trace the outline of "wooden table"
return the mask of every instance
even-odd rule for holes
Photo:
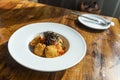
[[[120,23],[117,18],[105,17],[112,20],[115,24],[115,26],[110,28],[106,30],[96,30],[90,29],[83,25],[77,21],[77,16],[72,14],[71,15],[71,10],[60,8],[59,8],[37,3],[24,1],[10,0],[12,1],[6,1],[8,2],[2,1],[0,3],[0,80],[120,80],[119,73],[120,75]],[[73,28],[81,34],[84,38],[87,44],[87,51],[85,56],[83,60],[73,67],[70,68],[66,70],[55,72],[41,72],[28,69],[24,67],[19,64],[11,57],[7,47],[8,41],[11,35],[17,30],[23,26],[31,23],[35,23],[37,22],[54,22],[64,24]]]

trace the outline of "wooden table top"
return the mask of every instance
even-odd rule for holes
[[[105,18],[111,19],[115,24],[116,25],[112,27],[112,25],[109,29],[103,30],[98,30],[90,29],[83,25],[77,21],[77,16],[72,14],[71,15],[71,10],[55,7],[36,3],[32,2],[22,1],[13,0],[14,2],[13,3],[12,0],[8,2],[2,1],[0,3],[0,80],[120,80],[119,74],[120,72],[120,23],[117,18],[107,17]],[[87,51],[85,56],[81,62],[80,62],[76,65],[68,69],[62,71],[54,72],[45,72],[35,71],[24,67],[19,64],[11,57],[7,47],[10,36],[17,30],[23,26],[31,23],[35,23],[37,22],[54,22],[64,24],[73,28],[81,34],[84,38],[87,44]]]

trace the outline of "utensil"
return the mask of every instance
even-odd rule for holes
[[[70,12],[72,13],[79,16],[83,17],[89,20],[89,22],[94,23],[101,25],[106,26],[110,24],[111,24],[111,22],[103,19],[102,20],[90,17],[82,15],[82,14],[79,13],[81,12]],[[97,16],[96,14],[95,16]],[[99,17],[99,16],[98,15],[98,17]],[[86,19],[86,21],[87,21],[87,20]],[[90,20],[91,20],[91,21],[90,22]]]
[[[106,26],[105,25],[100,25],[95,22],[91,20],[89,20],[80,16],[78,16],[78,20],[82,24],[89,28],[96,29],[96,30],[105,30],[105,29],[108,29],[110,27],[110,24]],[[93,16],[94,19],[94,16],[92,14],[83,14],[84,16],[88,16],[89,17]],[[95,17],[96,17],[96,16]]]

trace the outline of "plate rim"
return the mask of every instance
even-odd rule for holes
[[[109,28],[110,27],[110,23],[108,26],[104,26],[100,28],[94,27],[91,26],[84,23],[85,21],[84,22],[81,18],[83,17],[79,16],[78,17],[78,21],[84,25],[85,26],[92,29],[100,30],[104,30]],[[105,20],[105,19],[95,14],[85,13],[87,14],[82,14],[83,16],[87,16],[85,15],[89,16],[92,15],[90,16],[95,16],[100,18],[104,20]],[[96,23],[95,27],[97,25]]]
[[[78,63],[82,60],[86,53],[87,47],[86,43],[82,35],[79,33],[74,29],[66,25],[58,23],[50,22],[41,22],[39,23],[34,23],[26,25],[20,28],[13,33],[10,38],[8,42],[8,49],[10,54],[15,61],[23,66],[33,70],[39,71],[50,72],[59,71],[67,69],[71,67],[72,67]],[[36,25],[34,24],[53,24],[58,25],[65,26],[70,29],[76,32],[79,36],[79,38],[80,36],[82,40],[84,45],[84,52],[82,56],[79,60],[80,61],[76,61],[76,63],[75,63],[71,66],[69,66],[62,68],[58,70],[54,70],[56,69],[52,70],[48,70],[40,69],[33,68],[29,66],[25,65],[20,62],[12,55],[13,53],[12,54],[10,49],[11,43],[10,45],[11,41],[11,38],[20,30],[26,28],[24,27],[28,27],[32,25]],[[62,56],[58,57],[55,59],[59,58],[58,59],[61,57],[62,57]],[[38,55],[37,57],[39,57]],[[65,54],[66,54],[66,53],[65,52]],[[34,55],[34,54],[33,53],[33,55]],[[44,59],[43,58],[43,60],[44,60]]]

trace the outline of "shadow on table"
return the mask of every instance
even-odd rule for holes
[[[6,43],[1,45],[0,46],[0,80],[8,80],[12,79],[17,80],[61,80],[61,79],[63,76],[65,72],[65,69],[64,71],[52,72],[45,72],[35,71],[22,66],[19,64],[11,57],[9,51],[8,53],[8,49],[7,47],[8,43]]]

